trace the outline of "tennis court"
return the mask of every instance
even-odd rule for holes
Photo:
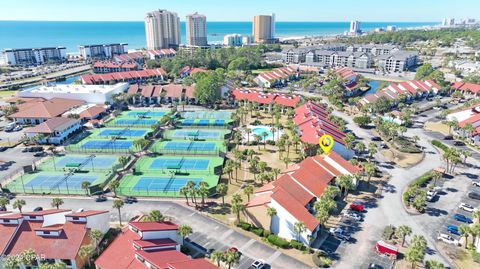
[[[90,140],[88,141],[87,141],[81,145],[81,148],[88,149],[130,149],[133,145],[133,141],[112,140]]]
[[[97,136],[104,137],[113,137],[111,136],[120,137],[144,137],[148,130],[144,129],[103,129],[97,135]]]
[[[189,111],[191,112],[187,112],[183,113],[182,117],[186,119],[231,119],[232,113],[233,112],[225,111]]]
[[[143,177],[140,177],[136,184],[132,189],[134,191],[159,191],[167,192],[174,191],[178,191],[182,187],[186,185],[188,181],[193,181],[198,185],[199,182],[203,181],[203,178],[186,178],[164,177],[156,177],[147,176]]]
[[[127,116],[132,117],[161,117],[165,115],[167,113],[163,111],[128,111],[126,114]]]
[[[211,127],[209,126],[218,127],[222,127],[227,126],[230,122],[231,124],[232,120],[216,119],[183,119],[179,121],[182,126],[188,126],[207,127]]]
[[[88,170],[92,171],[99,170],[105,171],[114,169],[118,162],[118,156],[110,155],[67,155],[69,156],[57,157],[51,158],[44,163],[43,163],[37,168],[40,170],[51,170],[49,171],[63,170],[71,168],[77,168],[81,166],[81,170]]]
[[[169,150],[173,150],[194,151],[214,151],[216,147],[216,144],[212,142],[199,142],[193,141],[189,142],[183,141],[170,141],[165,143],[164,148],[164,149]]]
[[[183,130],[177,130],[173,132],[172,138],[188,138],[207,139],[216,139],[220,138],[221,132],[219,131],[203,130],[185,129]]]
[[[74,175],[67,177],[62,174],[56,175],[40,174],[35,177],[27,183],[25,185],[26,188],[39,188],[43,189],[54,188],[64,189],[81,190],[81,184],[86,181],[92,183],[97,180],[98,176],[80,175]]]
[[[150,126],[155,124],[159,121],[157,119],[153,119],[135,118],[118,118],[112,121],[113,126],[114,125],[119,126]]]

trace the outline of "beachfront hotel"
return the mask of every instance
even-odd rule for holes
[[[202,15],[197,12],[186,16],[186,42],[187,46],[201,46],[199,47],[207,46],[206,21],[206,16]]]
[[[14,49],[6,49],[1,52],[3,60],[5,65],[12,66],[25,66],[40,65],[46,63],[61,63],[66,61],[66,47],[47,47],[45,48],[36,48]]]
[[[264,44],[275,43],[275,15],[273,14],[271,15],[258,15],[254,16],[253,23],[253,30],[252,28],[253,38],[255,43]]]
[[[127,49],[128,44],[124,43],[117,43],[115,44],[105,44],[87,45],[83,45],[79,46],[80,55],[85,59],[111,59],[116,55],[120,55],[128,52],[128,47]]]
[[[161,49],[172,48],[177,49],[181,41],[180,32],[180,21],[177,13],[164,10],[155,10],[157,11],[150,12],[146,14],[145,22],[146,40],[146,44],[147,50],[157,50]]]

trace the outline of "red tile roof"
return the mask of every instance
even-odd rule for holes
[[[140,231],[160,231],[173,230],[177,230],[179,226],[174,223],[167,221],[163,222],[129,222],[129,225],[139,230]]]
[[[84,84],[92,84],[109,83],[115,81],[124,81],[132,79],[142,79],[149,78],[153,77],[166,76],[166,72],[161,68],[155,69],[148,69],[144,70],[132,71],[121,72],[101,74],[87,75],[82,75],[81,78]]]
[[[218,267],[216,266],[204,259],[194,259],[192,260],[176,262],[172,262],[168,263],[169,268],[174,269],[218,269]]]
[[[84,101],[80,100],[69,99],[57,98],[53,98],[43,102],[38,102],[27,103],[28,105],[23,107],[19,107],[19,111],[11,115],[10,114],[10,118],[49,118],[57,117],[69,110],[73,108],[81,105],[85,103]]]
[[[292,176],[285,174],[275,181],[274,184],[276,188],[282,188],[286,190],[291,196],[301,204],[304,206],[308,204],[314,197],[311,193],[309,193],[303,186],[291,179],[296,177],[293,174]]]
[[[320,224],[318,220],[301,204],[291,195],[285,190],[282,188],[278,188],[272,195],[272,199],[274,200],[284,208],[296,219],[303,222],[309,231],[314,231],[319,224]]]
[[[466,127],[464,126],[468,123],[473,124],[479,122],[480,124],[480,114],[476,114],[458,123],[459,127],[461,128]]]
[[[67,222],[63,225],[63,229],[60,236],[45,237],[36,235],[35,230],[42,229],[43,222],[23,221],[6,252],[7,255],[17,255],[27,249],[33,249],[37,253],[42,255],[48,259],[75,259],[82,244],[88,235],[88,231],[85,224],[80,224]]]
[[[164,239],[145,240],[135,240],[133,243],[141,248],[163,247],[168,246],[175,246],[179,244],[175,241],[169,238],[162,238]]]
[[[26,212],[22,213],[22,215],[27,216],[42,216],[54,214],[60,213],[71,212],[71,210],[65,209],[45,209],[47,210],[38,211]]]
[[[77,119],[62,117],[53,117],[55,118],[48,119],[48,120],[33,127],[29,128],[24,132],[29,133],[51,134],[57,131],[62,131],[68,128],[69,128],[79,122],[79,120]]]
[[[0,224],[0,235],[1,233],[0,240],[0,256],[3,256],[8,244],[15,234],[15,230],[16,231],[19,224]]]
[[[243,89],[237,88],[232,91],[232,96],[237,100],[246,100],[250,102],[254,102],[262,104],[269,104],[276,103],[276,104],[288,107],[296,107],[299,102],[301,101],[301,97],[297,95],[293,95],[289,96],[281,93],[265,93],[257,91]]]
[[[473,94],[475,94],[480,93],[480,85],[478,84],[469,83],[461,82],[457,82],[452,85],[453,89],[454,88],[461,91],[467,91]]]
[[[109,213],[109,211],[95,210],[86,210],[86,211],[70,213],[71,214],[64,215],[67,217],[87,217],[101,214],[105,214]]]
[[[106,112],[106,107],[101,105],[96,105],[91,107],[90,107],[79,114],[81,119],[86,118],[92,118],[96,117],[102,113]]]

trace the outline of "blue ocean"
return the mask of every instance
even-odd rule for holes
[[[145,47],[145,30],[143,22],[60,22],[38,21],[0,21],[0,49],[9,48],[21,48],[63,46],[67,47],[68,52],[78,52],[78,45],[113,43],[129,43],[129,49],[136,49]],[[349,29],[349,22],[276,22],[276,37],[285,37],[314,36],[341,34]],[[252,27],[252,22],[207,22],[208,42],[221,42],[224,35],[234,33],[251,35]],[[438,22],[365,22],[361,24],[361,30],[370,31],[379,27],[385,28],[389,25],[395,25],[398,29],[416,27],[438,25]],[[182,41],[185,41],[185,22],[181,22]]]

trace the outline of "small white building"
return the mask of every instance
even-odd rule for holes
[[[43,85],[34,87],[18,92],[17,97],[40,97],[45,99],[60,98],[82,100],[88,103],[103,104],[106,102],[112,102],[112,96],[119,93],[126,92],[129,86],[129,83],[118,83],[114,85],[77,85],[71,84],[65,85],[61,84],[53,85]]]
[[[85,59],[95,58],[98,59],[110,59],[117,55],[123,54],[128,52],[128,44],[124,43],[117,43],[115,44],[110,44],[88,45],[82,45],[79,47],[80,55]]]

